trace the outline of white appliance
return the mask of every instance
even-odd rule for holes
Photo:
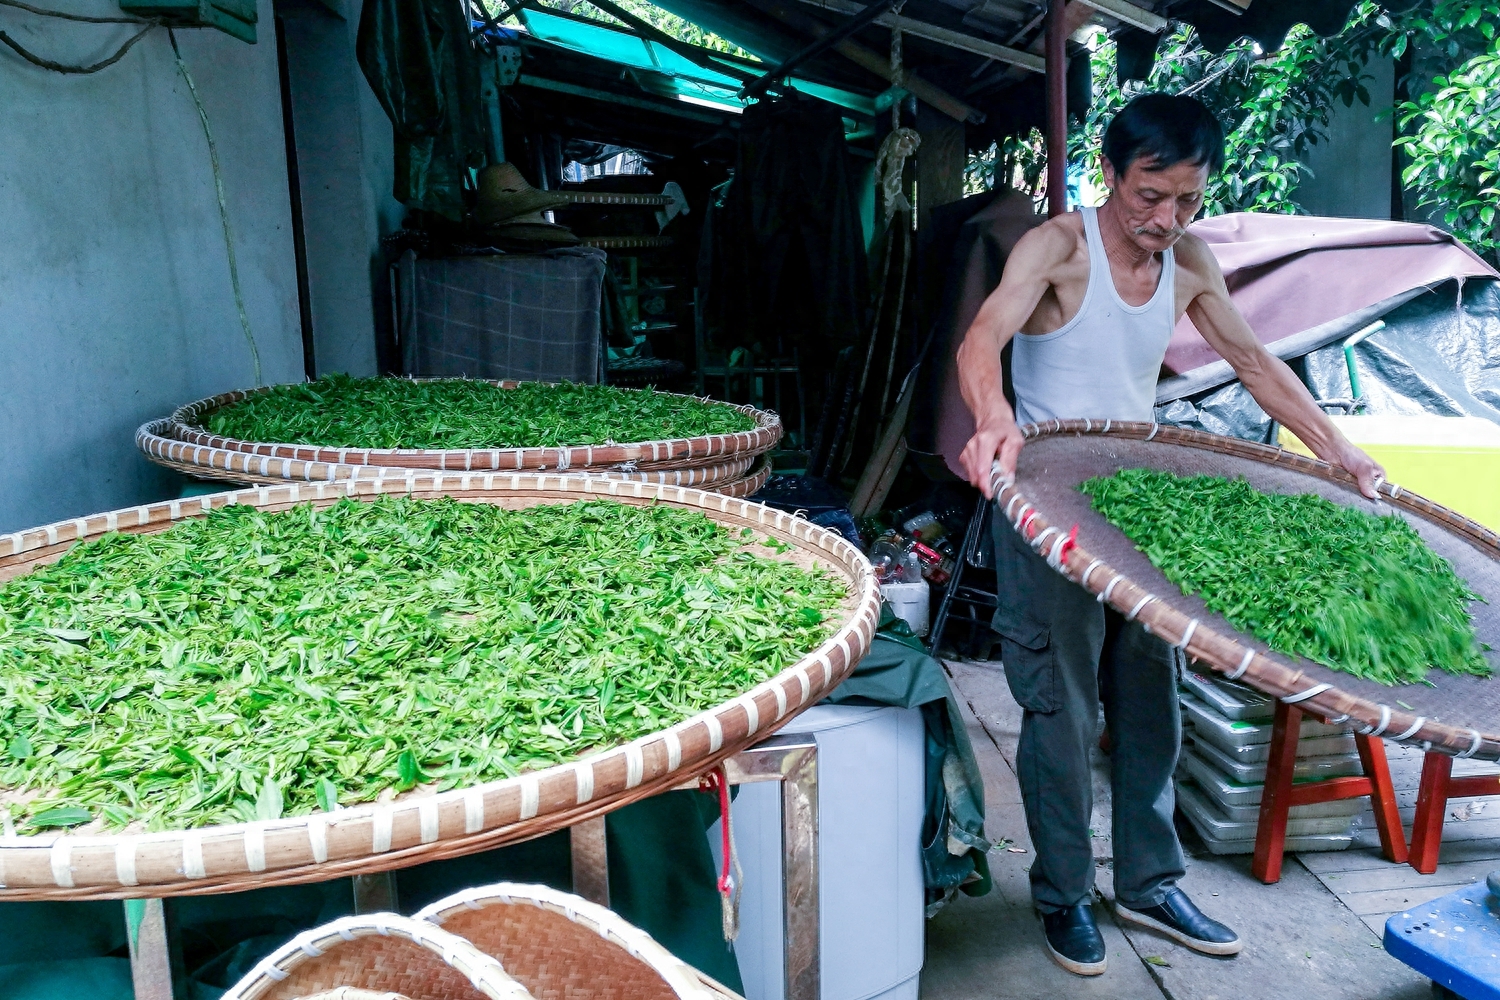
[[[924,808],[924,729],[920,710],[889,707],[827,705],[810,708],[781,731],[786,734],[812,734],[818,746],[819,879],[821,936],[822,1000],[917,1000],[924,945],[923,877],[919,851]],[[747,1000],[784,1000],[780,784],[766,782],[740,785],[732,809],[734,836],[744,874],[740,935],[735,945]],[[718,823],[708,832],[717,862],[722,863]]]

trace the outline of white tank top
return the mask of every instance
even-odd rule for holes
[[[1152,421],[1158,375],[1175,325],[1174,255],[1170,248],[1163,253],[1163,267],[1154,296],[1142,306],[1129,306],[1120,297],[1114,285],[1094,208],[1081,208],[1089,259],[1089,280],[1078,314],[1056,331],[1042,335],[1016,334],[1011,361],[1017,423],[1040,423],[1056,419],[1100,419]]]

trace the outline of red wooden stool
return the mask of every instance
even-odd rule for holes
[[[1290,807],[1367,796],[1371,797],[1383,855],[1394,863],[1406,862],[1408,855],[1384,747],[1380,738],[1355,733],[1355,739],[1364,775],[1326,779],[1294,786],[1293,778],[1303,710],[1278,700],[1276,704],[1266,779],[1260,809],[1251,874],[1268,885],[1280,879]]]
[[[1500,795],[1500,776],[1493,774],[1455,777],[1451,775],[1454,757],[1434,751],[1427,751],[1424,758],[1413,829],[1410,864],[1421,874],[1433,874],[1437,868],[1447,804],[1450,798]]]

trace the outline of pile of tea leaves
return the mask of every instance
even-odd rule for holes
[[[1466,608],[1476,598],[1448,561],[1434,553],[1407,522],[1396,516],[1379,517],[1314,496],[1260,493],[1245,481],[1206,476],[1186,477],[1148,469],[1129,469],[1081,484],[1096,510],[1125,534],[1183,592],[1200,595],[1208,608],[1278,651],[1388,685],[1419,683],[1433,666],[1454,674],[1490,675],[1490,670]]]
[[[204,430],[238,440],[315,445],[332,448],[376,448],[445,449],[540,447],[628,443],[750,431],[756,426],[753,418],[734,407],[673,394],[568,383],[525,383],[507,390],[483,381],[458,379],[418,380],[386,377],[362,379],[334,373],[307,383],[280,385],[210,412],[203,423]]]
[[[595,501],[509,511],[486,504],[386,497],[266,513],[245,505],[222,508],[154,535],[113,534],[75,547],[60,561],[0,585],[0,802],[21,831],[99,821],[104,828],[171,829],[303,814],[428,784],[442,791],[545,767],[646,735],[742,694],[795,662],[831,634],[847,590],[842,579],[770,557],[774,539],[730,532],[696,511]]]

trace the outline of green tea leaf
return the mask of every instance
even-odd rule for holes
[[[274,820],[282,817],[284,806],[283,797],[281,787],[269,774],[264,780],[255,804],[255,815],[257,820]]]
[[[90,822],[94,817],[88,809],[77,807],[57,807],[40,812],[30,817],[30,825],[37,828],[47,828],[70,827]]]

